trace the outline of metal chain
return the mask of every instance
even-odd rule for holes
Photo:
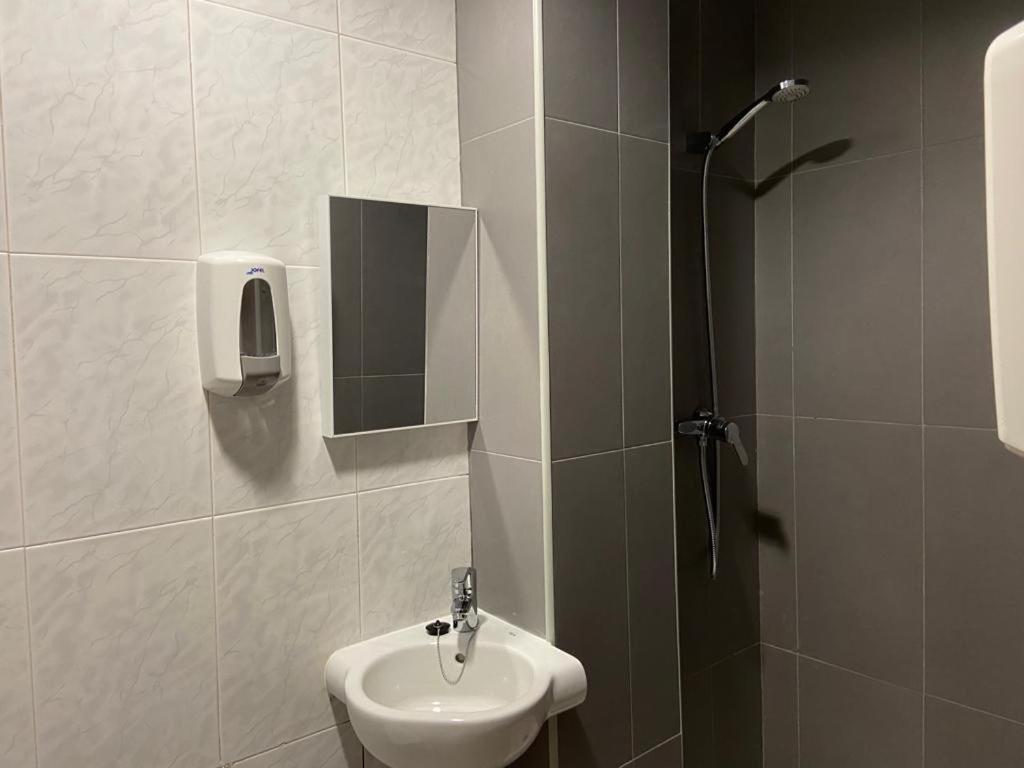
[[[438,662],[442,677],[447,684],[451,686],[457,685],[461,680],[467,665],[465,660],[461,665],[458,675],[454,679],[450,678],[445,669],[443,664],[440,646],[441,634],[436,635],[436,646]]]

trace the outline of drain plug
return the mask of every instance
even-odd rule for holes
[[[456,662],[461,664],[465,663],[466,658],[464,654],[462,653],[456,653],[455,658]]]

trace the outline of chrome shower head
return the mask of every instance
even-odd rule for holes
[[[743,127],[762,109],[770,103],[789,103],[800,99],[809,94],[810,90],[809,81],[801,78],[784,80],[774,85],[760,97],[726,123],[719,131],[712,136],[712,145],[717,146],[723,143],[733,136]]]
[[[810,85],[808,80],[804,79],[788,79],[781,82],[771,88],[766,95],[773,103],[789,103],[800,99],[806,96],[810,93]]]

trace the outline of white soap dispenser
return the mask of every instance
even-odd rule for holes
[[[199,256],[197,272],[197,325],[199,337],[200,370],[204,388],[223,397],[261,395],[290,377],[292,367],[291,350],[291,331],[285,265],[276,259],[244,251],[220,251]]]

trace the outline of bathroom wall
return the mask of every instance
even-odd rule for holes
[[[1024,464],[1001,447],[995,434],[987,308],[983,166],[982,71],[985,48],[996,34],[1024,17],[1017,0],[925,0],[913,3],[761,0],[758,7],[758,88],[793,72],[812,80],[812,95],[790,108],[767,110],[757,124],[757,379],[759,506],[763,521],[760,558],[766,766],[868,765],[891,766],[1017,765],[1024,754],[1024,712],[1018,682],[1024,674],[1023,523]]]
[[[228,3],[178,0],[78,2],[1,0],[0,9],[3,182],[0,186],[0,346],[0,766],[146,766],[360,766],[363,759],[343,711],[334,711],[322,686],[322,663],[335,647],[447,610],[447,569],[470,560],[467,432],[462,426],[325,442],[320,436],[316,354],[316,196],[343,193],[445,204],[460,203],[454,4],[451,0],[239,0]],[[197,376],[193,262],[200,252],[245,247],[287,262],[295,344],[295,378],[264,397],[237,401],[204,397]]]
[[[695,442],[681,437],[676,441],[675,464],[679,625],[682,681],[684,762],[688,768],[742,768],[761,764],[758,566],[755,460],[744,468],[727,446],[720,451],[720,551],[718,576],[711,580],[705,503],[700,476],[699,451]],[[715,131],[754,98],[754,4],[749,1],[726,3],[673,0],[671,14],[673,399],[676,418],[688,418],[698,409],[712,406],[705,312],[703,249],[701,226],[701,174],[703,155],[686,153],[686,134],[698,130]],[[754,134],[748,128],[714,153],[708,183],[708,213],[720,411],[739,425],[745,446],[753,458],[759,435],[755,418],[754,295]]]
[[[618,768],[622,766],[676,766],[680,765],[678,662],[674,602],[668,231],[668,6],[666,0],[543,0],[543,73],[548,337],[550,353],[550,435],[555,641],[582,660],[588,673],[588,701],[558,719],[558,755],[561,768]]]
[[[480,417],[471,434],[471,494],[475,520],[473,542],[481,589],[488,610],[539,635],[547,636],[547,589],[545,585],[544,476],[551,466],[543,429],[548,400],[542,386],[543,340],[539,298],[543,231],[537,168],[534,60],[536,29],[533,0],[458,0],[457,9],[459,108],[464,200],[480,210],[480,340],[479,383]]]

